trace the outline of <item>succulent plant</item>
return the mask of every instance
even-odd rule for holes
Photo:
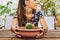
[[[26,26],[26,29],[34,29],[34,25],[30,23],[28,23],[24,26]]]

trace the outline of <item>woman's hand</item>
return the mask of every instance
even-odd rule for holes
[[[40,38],[43,34],[47,32],[47,28],[45,28],[41,27],[40,30],[40,34],[37,34],[36,38]]]
[[[36,38],[40,38],[44,33],[44,29],[40,29],[40,34],[37,34]]]
[[[15,34],[19,34],[18,29],[20,27],[14,26],[12,26],[11,29]]]
[[[45,33],[48,31],[48,27],[42,27],[40,28],[44,30],[44,34]]]
[[[18,29],[22,28],[20,29],[26,29],[24,27],[14,26],[12,26],[11,30],[19,37],[21,37],[20,33]]]

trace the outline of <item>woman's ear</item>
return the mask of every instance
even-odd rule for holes
[[[29,0],[25,0],[25,5],[29,5]]]

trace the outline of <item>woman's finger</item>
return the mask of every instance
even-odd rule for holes
[[[37,34],[36,38],[40,38],[43,34],[43,32],[39,33],[41,34]]]
[[[16,28],[17,29],[13,31],[17,34],[20,34],[18,29]]]
[[[44,30],[44,29],[40,29],[40,33],[45,31]]]
[[[19,34],[16,35],[19,37],[21,37],[21,35]]]

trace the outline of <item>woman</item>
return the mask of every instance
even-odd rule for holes
[[[47,30],[47,26],[45,21],[43,17],[40,16],[40,13],[37,13],[35,12],[37,8],[38,2],[38,0],[19,0],[19,3],[17,11],[17,17],[14,18],[12,24],[12,28],[11,28],[13,31],[14,32],[17,34],[18,34],[20,33],[15,30],[20,27],[25,26],[26,23],[31,23],[37,27],[38,26],[38,22],[40,22],[42,26],[43,29],[45,29],[41,31]],[[40,36],[43,35],[44,32],[43,31],[40,35]],[[17,25],[18,23],[18,27]]]

